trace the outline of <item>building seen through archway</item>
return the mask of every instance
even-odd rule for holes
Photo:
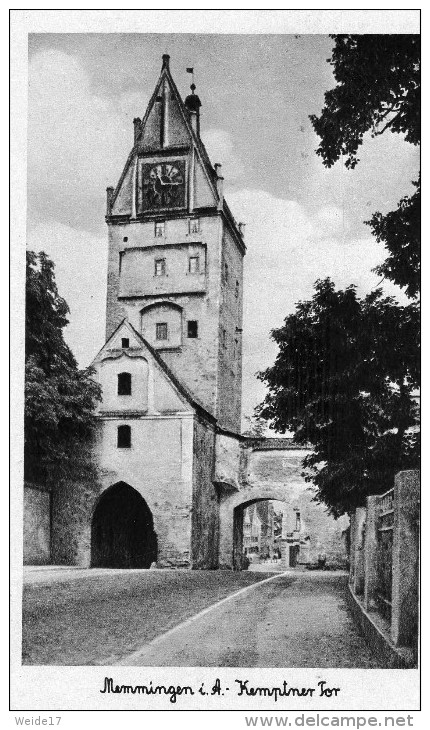
[[[307,565],[310,560],[310,537],[303,522],[299,509],[284,502],[266,499],[246,503],[237,507],[235,511],[235,537],[236,567],[253,567],[257,565],[277,565],[287,568],[293,568]]]

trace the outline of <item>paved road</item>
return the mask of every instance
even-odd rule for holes
[[[123,660],[121,664],[145,666],[213,666],[236,667],[355,667],[375,668],[384,666],[372,654],[354,625],[345,602],[346,576],[325,572],[283,574],[270,581],[264,582],[219,605],[204,615],[174,630],[134,655]]]
[[[225,571],[80,569],[49,567],[25,569],[23,599],[23,663],[42,665],[103,665],[116,664],[123,657],[192,616],[242,588],[264,579],[266,574]]]
[[[41,570],[27,574],[23,600],[23,664],[177,666],[290,667],[383,667],[372,655],[352,621],[345,602],[347,576],[343,574],[325,572],[276,574],[223,571],[115,571]]]

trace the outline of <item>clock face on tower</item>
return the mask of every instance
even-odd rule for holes
[[[175,160],[173,161],[163,161],[142,164],[141,212],[149,210],[170,209],[184,208],[186,203],[185,160]]]

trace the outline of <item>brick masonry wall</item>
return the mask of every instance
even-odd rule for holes
[[[50,493],[28,484],[24,485],[24,518],[23,523],[24,533],[23,537],[24,559],[24,565],[41,565],[50,563],[50,544],[51,540],[50,529]]]

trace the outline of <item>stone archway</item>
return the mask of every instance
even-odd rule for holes
[[[220,567],[227,567],[240,570],[240,565],[243,542],[243,514],[246,507],[257,502],[272,500],[287,503],[291,501],[291,492],[283,486],[277,486],[261,485],[242,490],[228,496],[221,502],[220,509]]]
[[[154,530],[152,513],[144,499],[135,489],[123,482],[118,482],[103,493],[94,511],[91,528],[91,567],[122,568],[148,568],[157,558],[157,537]]]
[[[280,500],[276,498],[266,497],[261,498],[257,498],[241,503],[234,508],[233,513],[233,547],[232,566],[234,570],[241,570],[242,568],[243,545],[244,537],[244,516],[246,508],[251,506],[260,502],[277,501],[285,504],[285,500]]]

